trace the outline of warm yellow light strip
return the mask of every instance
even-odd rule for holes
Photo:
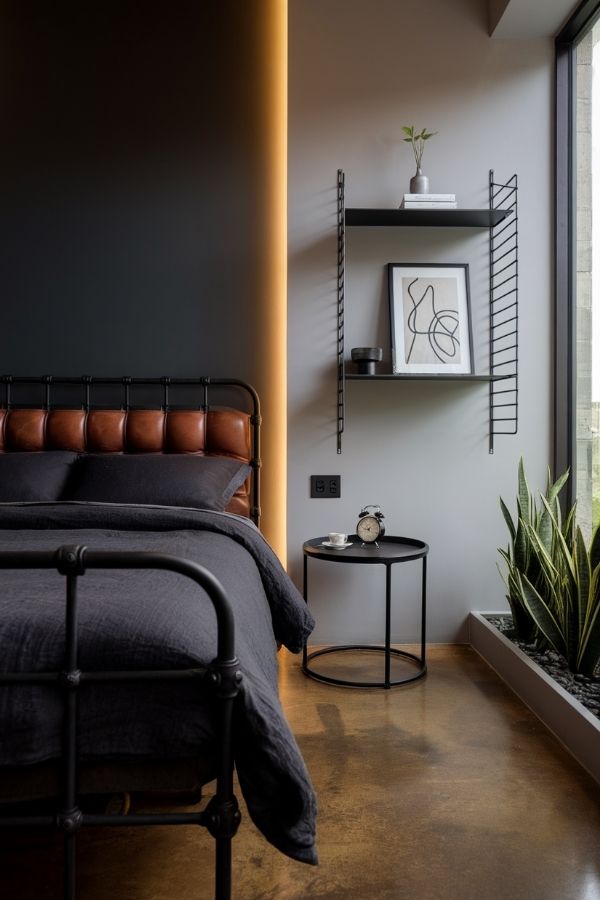
[[[269,42],[269,100],[270,118],[269,155],[271,163],[269,198],[269,222],[272,228],[269,250],[269,300],[265,325],[269,350],[268,373],[268,408],[270,419],[268,427],[264,429],[265,442],[264,455],[268,463],[263,472],[263,481],[269,501],[268,514],[265,518],[265,534],[285,566],[287,557],[287,164],[288,98],[288,0],[270,0],[271,14]]]

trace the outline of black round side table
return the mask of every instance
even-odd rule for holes
[[[385,688],[417,680],[426,674],[426,586],[428,545],[422,541],[411,538],[388,536],[379,539],[378,544],[363,544],[355,534],[348,538],[352,545],[341,550],[324,546],[325,537],[319,537],[306,541],[303,546],[304,599],[308,604],[308,559],[311,558],[335,563],[384,565],[386,569],[385,645],[356,644],[328,646],[309,653],[304,645],[302,668],[307,676],[323,682],[350,687]],[[393,564],[422,559],[421,606],[421,650],[420,656],[390,647],[391,617],[391,571]],[[363,682],[340,679],[317,672],[308,663],[320,656],[355,650],[365,650],[385,653],[384,682]],[[415,673],[391,681],[391,657],[400,657],[416,663]]]

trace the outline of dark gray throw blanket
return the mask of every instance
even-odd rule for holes
[[[315,797],[302,757],[279,704],[277,681],[277,641],[297,653],[315,625],[305,604],[263,536],[250,522],[228,514],[188,509],[94,503],[42,503],[38,504],[0,504],[0,550],[54,549],[63,544],[84,544],[91,549],[156,551],[190,559],[208,568],[222,583],[234,611],[236,652],[243,672],[242,688],[235,705],[234,750],[239,780],[250,814],[267,839],[286,855],[315,864]],[[211,603],[196,583],[170,571],[90,571],[79,579],[80,668],[109,670],[192,667],[210,662],[216,654],[216,620]],[[215,759],[214,702],[194,684],[86,685],[81,691],[79,747],[81,758],[170,758],[200,756]],[[0,665],[4,671],[55,671],[63,667],[65,579],[52,570],[26,571],[0,571]],[[61,703],[52,688],[20,686],[0,689],[0,765],[24,765],[58,757],[60,750]]]

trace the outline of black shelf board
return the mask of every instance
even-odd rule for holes
[[[425,380],[442,381],[487,382],[505,380],[512,376],[500,375],[492,375],[486,374],[482,375],[472,374],[452,373],[437,375],[439,374],[400,374],[386,373],[371,375],[352,373],[345,373],[345,380],[380,381],[386,380],[391,381],[421,381]]]
[[[508,209],[437,209],[433,208],[425,209],[383,209],[361,208],[346,208],[345,213],[345,225],[350,226],[396,226],[485,227],[496,226],[512,212]]]

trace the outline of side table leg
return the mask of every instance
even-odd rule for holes
[[[386,611],[385,634],[385,670],[384,685],[385,689],[390,689],[391,665],[391,654],[390,650],[391,634],[391,564],[385,564],[386,572]]]
[[[422,605],[421,628],[421,661],[423,665],[425,663],[426,649],[426,593],[427,571],[427,558],[424,556],[422,560]]]
[[[306,554],[303,554],[303,595],[305,603],[308,605],[308,587],[307,582],[308,558]],[[307,644],[306,639],[303,646],[303,660],[302,664],[304,670],[307,664]]]

